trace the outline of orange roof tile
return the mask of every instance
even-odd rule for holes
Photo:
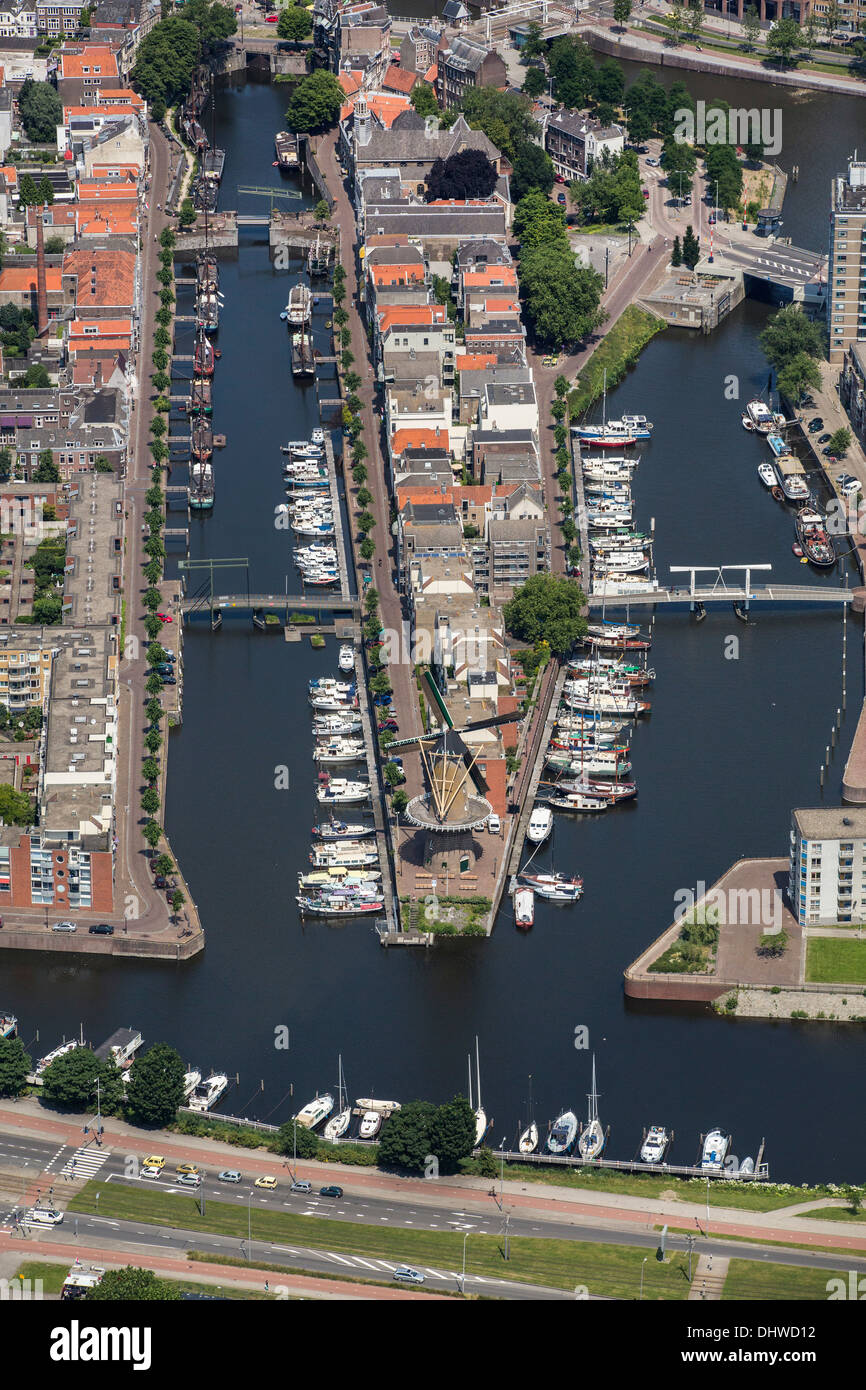
[[[80,236],[136,236],[139,230],[137,221],[132,220],[127,213],[109,211],[100,206],[99,211],[91,216],[83,215],[77,230]]]
[[[440,430],[438,434],[435,429],[403,429],[395,432],[390,438],[390,450],[392,457],[399,457],[405,449],[412,447],[417,448],[432,448],[449,450],[449,435],[447,430]]]
[[[118,73],[115,53],[113,49],[107,46],[86,45],[74,52],[61,49],[58,78],[65,79],[96,75],[117,77]]]
[[[8,187],[13,188],[17,186],[18,180],[18,174],[17,167],[13,165],[9,165],[0,167],[0,172],[4,177]]]
[[[344,71],[339,74],[337,79],[342,89],[347,96],[359,91],[362,85],[362,73],[358,72]]]
[[[456,370],[462,372],[488,369],[495,366],[497,362],[496,354],[489,353],[483,354],[461,354],[456,357]]]
[[[126,87],[110,88],[101,87],[97,93],[97,101],[100,105],[104,102],[121,102],[136,109],[142,109],[145,104],[144,100],[134,89]]]
[[[437,305],[413,305],[393,305],[387,306],[378,312],[377,316],[381,334],[386,333],[392,326],[418,324],[442,324],[446,322],[447,316],[445,306]]]
[[[396,64],[392,64],[385,75],[382,85],[385,90],[394,91],[409,94],[419,79],[418,74],[403,69]]]
[[[463,272],[463,284],[465,288],[482,288],[489,287],[494,284],[509,286],[515,286],[517,282],[516,268],[512,265],[489,265],[480,270]]]
[[[63,106],[63,124],[67,126],[74,117],[89,116],[101,116],[105,117],[118,116],[129,116],[131,109],[129,105],[109,103],[102,103],[78,106]]]
[[[423,76],[423,80],[430,85],[435,85],[438,75],[438,62],[434,60],[434,62]]]
[[[366,237],[365,242],[365,246],[371,249],[375,247],[392,247],[408,245],[408,234],[404,233],[390,233],[388,234],[371,234]]]
[[[33,267],[7,267],[0,272],[0,294],[7,293],[35,293],[37,288],[37,278],[35,262]],[[55,267],[46,267],[46,288],[48,292],[60,293],[62,287],[60,269]]]
[[[111,199],[129,201],[137,201],[137,188],[135,180],[127,178],[117,179],[102,179],[80,180],[77,186],[77,193],[79,202],[104,199]]]
[[[377,286],[412,283],[423,283],[424,277],[424,267],[418,264],[406,265],[397,265],[391,264],[378,266],[374,265],[370,267],[370,273],[373,283]]]
[[[135,290],[135,254],[131,251],[109,248],[90,248],[67,251],[63,260],[63,275],[77,277],[76,304],[79,309],[124,307],[133,305]]]
[[[484,307],[487,312],[519,312],[519,304],[514,300],[510,298],[503,298],[487,297],[484,301]]]
[[[132,333],[132,321],[127,319],[112,320],[91,320],[77,319],[69,324],[69,347],[71,352],[98,347],[100,351],[117,350],[129,350]]]

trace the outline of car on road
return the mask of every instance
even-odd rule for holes
[[[660,163],[660,159],[649,155],[646,159],[646,164],[650,167],[658,167]]]
[[[838,457],[829,446],[825,446],[822,450],[822,455],[834,461],[838,461]]]
[[[142,1178],[157,1179],[161,1176],[162,1169],[160,1167],[149,1165],[144,1165],[141,1170],[141,1174]]]
[[[191,1187],[198,1187],[202,1185],[202,1176],[197,1173],[185,1173],[176,1178],[176,1182],[180,1185]]]
[[[304,1194],[312,1192],[312,1183],[307,1180],[292,1180],[290,1191]]]
[[[164,623],[171,623],[173,620],[172,616],[161,612],[157,612],[156,616]]]
[[[271,1176],[263,1176],[256,1179],[254,1185],[256,1187],[271,1190],[276,1189],[277,1185],[277,1180]]]
[[[199,1171],[196,1165],[188,1163],[183,1163],[179,1165],[178,1164],[175,1170],[177,1174],[182,1175],[198,1174]]]
[[[335,1198],[341,1198],[344,1196],[342,1187],[335,1185],[327,1185],[319,1188],[319,1195]]]
[[[566,201],[566,195],[563,193],[559,193],[557,196],[557,202],[561,205],[565,205]]]
[[[832,436],[830,433],[826,432],[824,434],[820,435],[817,442],[821,445],[824,445],[828,443]]]
[[[114,925],[106,923],[99,923],[90,925],[88,934],[110,935],[114,935]]]
[[[841,493],[846,496],[851,496],[862,490],[861,484],[858,479],[847,473],[842,473],[835,478],[836,485]]]
[[[175,676],[162,676],[163,684],[166,685],[176,685],[177,683]]]
[[[424,1274],[413,1268],[405,1265],[396,1267],[393,1272],[392,1277],[395,1281],[406,1282],[417,1284],[422,1284],[426,1281]]]
[[[149,1167],[156,1168],[161,1170],[166,1164],[166,1159],[162,1156],[151,1155],[143,1159],[143,1165]]]
[[[807,429],[811,433],[816,433],[824,428],[824,420],[820,417],[816,417],[808,423]]]
[[[240,1183],[242,1180],[242,1174],[237,1170],[223,1170],[218,1175],[218,1180],[222,1182],[231,1183]]]
[[[716,216],[714,212],[711,212],[708,217],[708,222],[710,225],[715,224],[716,220]]]
[[[52,929],[54,932],[73,933],[77,931],[77,925],[73,922],[66,920],[57,922],[53,925]]]

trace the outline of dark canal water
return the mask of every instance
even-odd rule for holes
[[[632,740],[639,802],[591,822],[558,821],[546,859],[585,876],[585,898],[571,911],[539,903],[534,931],[520,936],[504,912],[491,940],[422,951],[382,951],[368,925],[301,924],[294,905],[295,875],[306,859],[316,809],[305,681],[335,667],[335,642],[322,654],[228,621],[219,635],[193,628],[186,634],[184,726],[171,737],[167,827],[208,931],[205,955],[182,967],[2,956],[3,1004],[16,1010],[28,1041],[39,1027],[42,1050],[79,1027],[97,1044],[117,1025],[139,1026],[148,1042],[171,1040],[189,1062],[238,1074],[224,1109],[280,1121],[317,1089],[333,1086],[340,1051],[351,1094],[440,1100],[465,1087],[466,1053],[480,1035],[483,1093],[495,1145],[515,1137],[531,1075],[540,1123],[567,1105],[582,1111],[590,1077],[589,1056],[574,1049],[575,1027],[588,1025],[612,1156],[632,1156],[644,1125],[663,1122],[677,1132],[674,1161],[693,1162],[700,1133],[718,1124],[733,1134],[736,1154],[753,1154],[764,1136],[772,1175],[790,1180],[849,1179],[862,1175],[862,1127],[857,1104],[866,1044],[859,1028],[724,1020],[701,1010],[630,1006],[622,995],[622,970],[670,920],[676,890],[716,878],[737,856],[786,853],[790,807],[819,801],[818,772],[840,697],[842,618],[816,609],[758,615],[747,628],[722,608],[697,627],[684,615],[663,614],[655,623],[653,714]],[[777,581],[806,578],[793,556],[791,516],[768,498],[754,473],[764,448],[739,427],[740,404],[724,398],[725,377],[739,376],[741,401],[764,386],[768,369],[755,339],[767,310],[747,301],[710,340],[665,332],[649,347],[611,405],[649,413],[656,429],[636,476],[637,514],[644,527],[655,517],[660,578],[671,564],[771,563]],[[279,442],[306,434],[316,421],[314,393],[292,384],[286,326],[278,320],[291,278],[271,268],[266,247],[250,241],[223,268],[215,422],[230,442],[218,456],[214,515],[192,523],[192,557],[250,557],[255,586],[282,588],[291,570],[287,537],[273,527],[273,507],[281,499]],[[786,110],[786,152],[795,150],[803,172],[785,214],[795,240],[822,245],[828,176],[854,144],[855,107],[843,100],[807,104],[772,94]],[[241,82],[220,95],[215,140],[229,152],[222,206],[235,205],[235,183],[272,184],[271,133],[281,126],[285,99],[278,88]],[[862,696],[859,628],[849,626],[848,714],[826,796],[837,800],[842,763]],[[823,172],[810,170],[808,150],[822,140]],[[273,789],[278,766],[290,768],[291,790]],[[288,1053],[273,1046],[280,1025],[291,1029]],[[803,1143],[805,1114],[821,1145]],[[729,636],[739,639],[738,660],[724,656]]]

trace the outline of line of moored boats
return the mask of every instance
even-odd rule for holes
[[[340,575],[335,533],[336,526],[331,491],[331,478],[325,450],[324,429],[315,428],[309,441],[293,441],[280,447],[284,457],[283,480],[289,501],[278,505],[277,515],[287,519],[295,540],[293,558],[304,585],[328,587],[339,583]]]
[[[765,437],[772,456],[758,464],[758,476],[777,501],[793,504],[797,508],[794,519],[796,538],[791,548],[798,558],[819,568],[830,568],[835,564],[837,557],[832,536],[827,525],[827,518],[810,486],[802,463],[793,452],[781,431],[787,422],[783,414],[772,411],[762,399],[756,398],[748,402],[742,421],[744,428]]]
[[[653,586],[651,550],[652,538],[634,529],[631,481],[640,457],[618,454],[588,454],[580,459],[589,551],[582,559],[590,592],[610,597],[645,591]],[[651,440],[653,426],[644,415],[623,415],[620,420],[606,421],[606,390],[603,423],[573,426],[573,433],[583,448],[624,450]]]

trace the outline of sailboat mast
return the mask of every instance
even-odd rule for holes
[[[477,1091],[477,1102],[479,1110],[482,1108],[481,1097],[480,1074],[479,1047],[478,1035],[476,1035],[476,1069]]]
[[[468,1089],[469,1093],[468,1097],[470,1109],[473,1109],[472,1088],[471,1053],[467,1055],[468,1069]]]

